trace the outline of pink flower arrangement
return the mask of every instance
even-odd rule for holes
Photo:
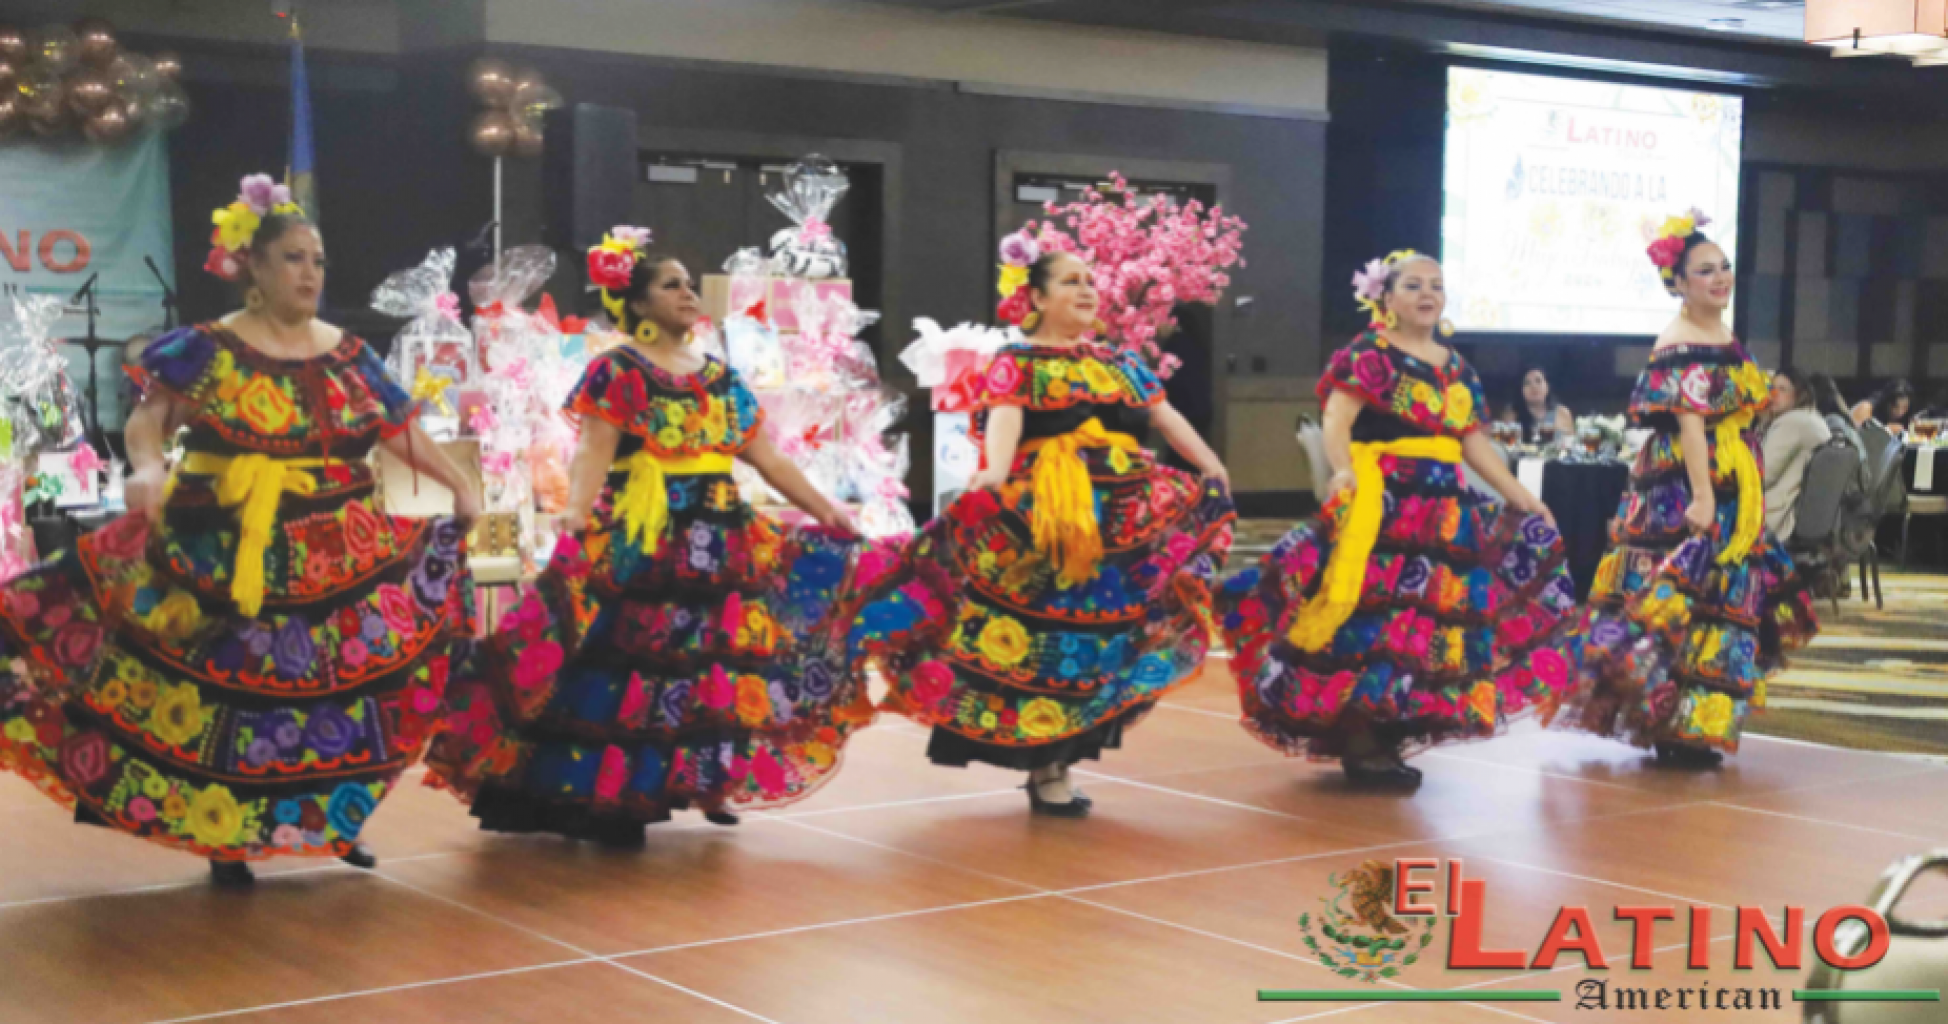
[[[652,232],[649,228],[625,225],[617,225],[610,230],[609,235],[619,241],[626,243],[635,249],[642,250],[646,249],[650,246],[652,239]]]
[[[276,208],[293,202],[291,191],[287,186],[275,183],[267,174],[253,174],[242,179],[240,197],[251,210],[260,216],[270,213]]]
[[[1101,300],[1099,318],[1106,326],[1104,341],[1135,352],[1166,378],[1180,364],[1163,353],[1160,344],[1179,326],[1172,310],[1180,303],[1214,304],[1231,282],[1230,268],[1245,265],[1240,255],[1242,234],[1248,227],[1242,219],[1224,214],[1222,205],[1206,209],[1200,201],[1180,202],[1165,196],[1136,197],[1121,173],[1111,173],[1111,189],[1120,199],[1089,189],[1080,201],[1065,206],[1047,205],[1048,221],[1025,224],[1020,235],[1034,241],[1036,252],[1069,251],[1091,263]]]

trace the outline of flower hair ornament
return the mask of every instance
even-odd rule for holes
[[[213,212],[212,248],[204,268],[224,281],[235,282],[241,279],[246,255],[265,216],[272,214],[303,216],[303,210],[293,201],[290,189],[264,174],[254,174],[241,179],[239,198]]]
[[[626,297],[634,270],[651,242],[651,230],[646,228],[619,225],[612,228],[600,244],[587,251],[587,271],[590,282],[601,289],[601,303],[613,321],[620,327],[626,320]],[[638,327],[638,334],[649,331],[644,343],[654,340],[656,333],[655,325],[646,323]]]
[[[998,289],[1002,299],[996,310],[997,318],[1005,323],[1021,327],[1024,332],[1032,332],[1039,323],[1039,312],[1033,309],[1029,286],[1030,266],[1041,257],[1041,248],[1037,241],[1024,230],[1009,235],[1002,240],[999,250],[1000,259]]]
[[[1657,267],[1666,290],[1674,290],[1678,266],[1690,238],[1713,221],[1695,207],[1683,214],[1667,217],[1646,250],[1652,264]]]
[[[1391,280],[1401,267],[1414,260],[1428,258],[1414,250],[1405,249],[1392,252],[1384,258],[1372,260],[1363,268],[1355,272],[1352,281],[1356,302],[1371,315],[1369,326],[1374,329],[1391,329],[1398,326],[1396,315],[1384,308],[1384,298]],[[1450,336],[1455,332],[1451,321],[1444,319],[1438,325],[1442,336]]]

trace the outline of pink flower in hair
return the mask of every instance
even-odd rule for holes
[[[1356,271],[1352,280],[1355,291],[1356,298],[1377,303],[1385,294],[1387,283],[1392,271],[1384,259],[1376,259],[1369,262],[1363,270]]]
[[[651,244],[652,234],[651,229],[627,225],[617,225],[610,230],[609,234],[616,239],[626,243],[637,249],[646,249]]]
[[[275,193],[278,186],[267,174],[253,174],[242,179],[240,197],[253,212],[261,216],[270,212],[277,204]],[[285,191],[285,202],[289,201],[288,189]]]
[[[1041,256],[1040,248],[1033,237],[1024,229],[1005,237],[1000,246],[999,256],[1003,263],[1015,266],[1030,266]]]

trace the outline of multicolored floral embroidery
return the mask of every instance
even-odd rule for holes
[[[1419,433],[1461,437],[1480,426],[1479,413],[1487,403],[1476,371],[1456,352],[1451,352],[1447,364],[1437,369],[1396,350],[1378,331],[1369,331],[1335,354],[1317,388],[1322,403],[1336,390],[1351,394],[1370,407],[1405,421]]]
[[[0,765],[19,772],[51,797],[139,837],[221,860],[347,853],[380,800],[420,751],[443,697],[452,643],[472,634],[471,584],[465,579],[463,531],[456,521],[393,519],[374,508],[366,452],[410,423],[411,402],[356,337],[316,360],[284,361],[262,356],[220,327],[175,331],[147,349],[133,374],[144,386],[165,388],[191,407],[188,449],[206,455],[328,455],[334,461],[313,471],[315,491],[284,498],[266,556],[265,609],[256,619],[239,615],[227,591],[239,540],[233,511],[216,504],[211,477],[180,473],[158,530],[141,514],[121,518],[0,591],[0,655],[15,667],[0,676]]]
[[[617,539],[614,488],[605,488],[586,531],[563,540],[546,572],[522,597],[448,690],[450,711],[428,755],[429,781],[470,803],[486,829],[579,833],[595,820],[633,824],[663,820],[675,808],[776,808],[804,798],[830,778],[851,735],[876,717],[861,681],[846,672],[836,626],[850,615],[854,573],[884,550],[878,545],[838,539],[820,529],[786,529],[744,504],[729,474],[667,475],[670,541],[651,553]],[[633,353],[617,349],[593,363],[567,404],[572,415],[599,417],[623,430],[623,454],[643,447],[668,458],[742,451],[755,436],[761,420],[757,403],[735,374],[713,360],[695,376],[669,375]]]
[[[617,427],[632,439],[619,456],[644,448],[664,457],[689,457],[706,454],[738,454],[750,444],[762,424],[763,413],[756,399],[736,374],[712,357],[697,374],[671,374],[623,345],[593,360],[565,405],[571,417],[595,416]]]
[[[1810,596],[1783,548],[1767,536],[1736,564],[1717,565],[1719,545],[1736,531],[1740,496],[1728,459],[1721,457],[1717,430],[1706,433],[1719,524],[1712,536],[1692,536],[1684,518],[1692,496],[1677,438],[1676,414],[1698,414],[1710,424],[1764,407],[1770,383],[1740,345],[1678,346],[1657,351],[1632,392],[1632,420],[1656,431],[1637,456],[1617,518],[1616,545],[1599,566],[1583,631],[1586,645],[1574,696],[1561,709],[1556,725],[1618,738],[1642,747],[1668,741],[1735,753],[1746,715],[1763,704],[1764,680],[1784,667],[1784,653],[1808,643],[1817,630]],[[1757,437],[1748,430],[1740,441],[1756,449]]]
[[[1570,684],[1575,597],[1558,534],[1543,519],[1500,511],[1464,486],[1455,466],[1445,462],[1388,455],[1379,460],[1387,491],[1379,541],[1366,564],[1358,607],[1321,651],[1307,652],[1284,640],[1317,589],[1342,527],[1338,502],[1285,536],[1259,564],[1230,579],[1219,598],[1220,623],[1231,645],[1247,730],[1282,753],[1323,758],[1342,755],[1350,721],[1384,727],[1408,747],[1494,735],[1513,721],[1560,699]],[[1411,434],[1458,436],[1477,428],[1483,400],[1478,379],[1457,353],[1439,370],[1399,353],[1372,331],[1335,355],[1320,388],[1322,398],[1343,390],[1363,402],[1362,416],[1383,415],[1402,420]]]
[[[1165,694],[1193,677],[1210,645],[1209,589],[1230,545],[1232,512],[1227,494],[1157,464],[1145,453],[1114,447],[1085,447],[1078,453],[1092,478],[1104,553],[1094,578],[1068,582],[1036,548],[1032,533],[1034,452],[1020,456],[1008,482],[997,490],[966,493],[908,543],[894,569],[871,580],[865,605],[850,630],[850,658],[880,663],[893,686],[887,707],[973,742],[1003,748],[1042,747],[1130,725]],[[988,370],[978,428],[988,407],[1012,405],[1039,416],[1087,405],[1153,406],[1163,400],[1160,382],[1133,357],[1093,346],[1062,348],[1016,346],[1002,350]]]

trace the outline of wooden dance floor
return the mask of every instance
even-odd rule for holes
[[[1419,758],[1427,783],[1416,796],[1351,793],[1336,768],[1284,761],[1238,728],[1228,670],[1215,662],[1082,780],[1097,809],[1085,822],[1030,818],[1017,774],[927,765],[922,731],[890,719],[857,739],[837,780],[805,805],[725,830],[690,814],[654,830],[643,852],[608,851],[550,838],[483,836],[456,803],[411,781],[379,811],[367,835],[383,861],[378,871],[273,861],[250,891],[212,890],[201,862],[94,828],[79,827],[11,775],[0,781],[0,1024],[222,1020],[273,1022],[777,1022],[781,1024],[1299,1021],[1412,1022],[1797,1021],[1801,973],[1732,972],[1732,906],[1825,908],[1860,901],[1892,860],[1948,843],[1948,770],[1942,762],[1755,738],[1721,771],[1700,776],[1660,771],[1638,752],[1605,742],[1528,731]],[[1701,975],[1685,972],[1685,904],[1715,906],[1712,986],[1767,986],[1788,992],[1785,1008],[1769,1012],[1576,1010],[1576,984],[1593,976],[1572,953],[1553,971],[1448,972],[1444,926],[1420,962],[1373,986],[1323,970],[1297,921],[1335,893],[1327,879],[1371,859],[1465,857],[1467,875],[1489,882],[1488,947],[1535,950],[1561,905],[1590,907],[1615,985],[1697,987]],[[1258,1002],[1259,989],[1564,990],[1564,1003],[1389,1005]],[[1679,920],[1659,925],[1654,971],[1625,971],[1631,933],[1611,915],[1616,905],[1676,905]],[[1939,888],[1917,896],[1943,912],[1948,898]]]

